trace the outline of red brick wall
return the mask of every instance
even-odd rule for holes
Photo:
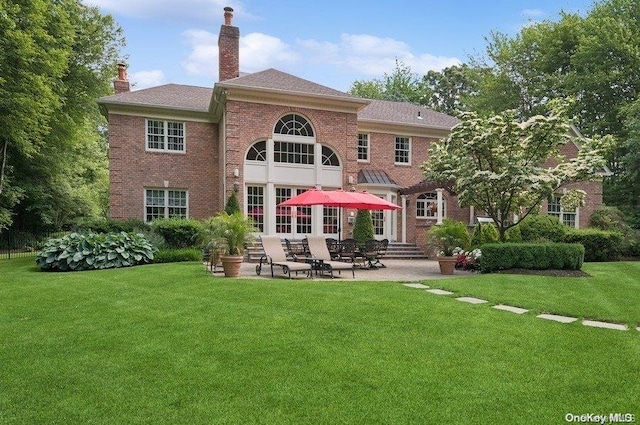
[[[223,208],[224,202],[216,186],[221,176],[217,166],[217,154],[218,134],[217,125],[190,121],[185,122],[185,135],[186,153],[165,153],[145,151],[145,118],[113,114],[109,114],[110,205],[110,218],[121,220],[132,218],[144,219],[144,188],[164,188],[164,181],[168,181],[168,187],[189,190],[189,216],[195,218],[207,218]]]
[[[249,146],[258,140],[272,138],[274,126],[280,117],[288,113],[298,113],[310,120],[316,133],[316,142],[331,147],[340,157],[343,167],[343,187],[347,186],[348,175],[357,176],[357,137],[356,114],[352,114],[295,107],[269,105],[237,101],[228,101],[226,112],[226,155],[227,183],[225,192],[228,196],[233,188],[232,169],[237,168],[240,172],[239,182],[243,182],[243,167],[245,155]],[[244,189],[240,184],[239,201],[244,205]]]

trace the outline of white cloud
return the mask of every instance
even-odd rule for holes
[[[288,45],[278,38],[259,33],[251,33],[240,38],[240,72],[254,72],[273,67],[285,68],[297,62],[299,58],[297,53]],[[183,33],[191,49],[187,59],[181,63],[190,75],[199,75],[217,78],[218,70],[218,48],[217,43],[218,35],[202,30],[190,30]]]
[[[385,72],[389,73],[394,69],[396,58],[411,67],[412,71],[421,75],[431,70],[440,70],[446,67],[461,64],[460,60],[454,57],[436,56],[427,53],[421,54],[414,53],[409,45],[404,42],[389,38],[382,38],[366,34],[342,34],[338,43],[322,42],[315,40],[300,40],[296,43],[314,63],[335,66],[353,72],[370,76],[382,76]]]
[[[546,14],[543,10],[537,9],[525,9],[521,11],[521,14],[526,18],[534,20],[535,19],[545,16]]]
[[[129,79],[132,86],[132,90],[138,90],[156,86],[161,85],[166,83],[166,79],[163,71],[159,70],[152,70],[148,71],[142,71],[134,72],[129,74]]]

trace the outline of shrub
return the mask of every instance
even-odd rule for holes
[[[358,210],[356,217],[354,226],[353,231],[353,237],[355,240],[357,245],[360,246],[364,245],[366,241],[374,238],[374,230],[372,218],[370,210]]]
[[[438,251],[437,256],[453,256],[455,248],[461,248],[465,250],[469,247],[470,241],[470,236],[465,223],[458,221],[454,221],[450,219],[444,219],[441,225],[435,224],[428,231],[428,241],[430,245],[435,247]]]
[[[505,233],[505,241],[508,242],[522,242],[522,237],[520,227],[517,225],[508,229]]]
[[[72,271],[113,268],[138,265],[151,262],[154,257],[155,249],[142,234],[121,232],[117,233],[99,234],[93,233],[85,234],[73,233],[62,238],[49,240],[37,255],[36,262],[42,270],[53,271]]]
[[[154,256],[153,263],[168,263],[179,262],[202,261],[202,250],[195,248],[167,248],[165,249],[161,249],[156,252]]]
[[[634,229],[629,225],[622,212],[617,207],[601,206],[593,212],[590,218],[592,226],[602,230],[618,232],[622,234],[622,239],[620,247],[620,254],[627,257],[640,256],[640,231]]]
[[[553,216],[542,214],[537,214],[528,216],[524,220],[520,221],[516,227],[519,227],[521,238],[523,242],[540,242],[544,241],[557,242],[562,242],[565,234],[570,229]]]
[[[623,240],[622,235],[618,232],[606,231],[592,228],[590,229],[571,229],[565,236],[565,242],[570,243],[579,243],[583,245],[585,249],[585,261],[592,262],[614,261],[618,259],[621,253],[621,248]]]
[[[481,272],[488,272],[518,268],[538,270],[553,269],[579,270],[582,265],[585,251],[583,246],[579,244],[557,243],[496,243],[482,245],[482,251]]]
[[[225,212],[229,215],[231,215],[237,212],[241,212],[241,211],[236,191],[234,190],[229,197],[226,204],[225,208]]]
[[[193,248],[202,246],[201,233],[202,223],[194,219],[172,218],[167,219],[157,219],[152,222],[152,230],[163,237],[168,248]]]
[[[494,224],[490,223],[484,223],[478,222],[475,227],[471,239],[470,245],[473,247],[478,247],[486,243],[493,243],[498,242],[499,238],[499,234],[497,229]]]

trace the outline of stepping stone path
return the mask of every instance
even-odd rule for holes
[[[585,326],[625,331],[628,330],[627,325],[590,320],[583,320],[582,323]],[[412,282],[410,283],[404,283],[403,285],[411,288],[424,289],[428,292],[438,295],[452,295],[453,292],[435,288],[430,290],[428,286],[418,282]],[[540,314],[535,317],[547,320],[555,321],[561,323],[571,323],[576,322],[579,318],[550,314]],[[492,306],[492,308],[499,310],[511,312],[517,314],[523,314],[528,312],[529,310],[522,308],[500,304]],[[456,300],[473,304],[481,304],[488,303],[487,300],[471,297],[457,297]],[[640,332],[640,326],[636,326],[636,330]]]
[[[427,289],[426,292],[429,292],[438,295],[450,295],[454,293],[452,292],[439,289]]]
[[[421,283],[406,283],[403,285],[411,288],[422,289],[427,289],[430,287]]]
[[[456,300],[473,304],[480,304],[487,303],[488,301],[481,299],[470,297],[458,297],[460,298],[456,298]]]
[[[586,320],[585,319],[582,323],[586,326],[587,326],[610,329],[626,331],[627,330],[627,326],[622,324],[617,324],[598,321]]]
[[[529,311],[529,310],[522,308],[505,305],[499,304],[501,305],[496,305],[492,307],[495,309],[511,312],[517,314],[523,314]]]
[[[562,323],[570,323],[574,322],[578,320],[577,318],[558,315],[548,314],[541,314],[537,316],[536,317],[548,320],[550,320]]]

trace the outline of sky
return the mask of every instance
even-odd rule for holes
[[[584,15],[592,8],[593,0],[398,0],[392,1],[324,0],[82,0],[85,4],[99,7],[102,13],[111,14],[123,29],[127,44],[123,52],[133,90],[171,83],[211,87],[218,81],[218,55],[217,42],[219,30],[224,21],[224,6],[234,7],[233,25],[240,28],[240,72],[249,73],[272,68],[342,91],[348,91],[354,81],[380,78],[393,72],[396,60],[401,61],[420,77],[430,70],[439,70],[484,55],[487,36],[497,31],[514,37],[525,25],[546,20],[557,21],[562,11]]]

